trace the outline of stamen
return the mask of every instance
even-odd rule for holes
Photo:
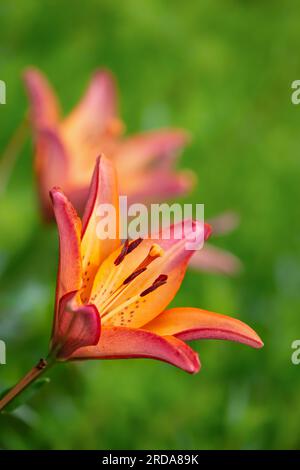
[[[163,256],[164,252],[164,251],[161,247],[161,246],[157,244],[153,244],[149,252],[149,255],[154,258],[161,257]]]
[[[141,262],[137,269],[139,269],[143,267],[147,267],[153,261],[157,258],[160,257],[162,257],[164,253],[164,251],[159,245],[155,244],[153,244],[150,249],[148,254],[145,259]]]
[[[162,256],[164,252],[162,248],[158,244],[153,244],[150,249],[148,254],[146,257],[137,267],[123,282],[104,303],[104,307],[106,310],[109,306],[111,307],[116,301],[124,291],[127,288],[128,284],[132,282],[135,278],[144,272],[149,264],[151,263],[157,258]],[[121,262],[128,253],[128,248],[126,253],[123,257]],[[122,256],[122,251],[117,259]],[[143,240],[138,238],[134,243],[138,240]],[[136,247],[141,242],[139,241]]]
[[[147,295],[166,283],[168,278],[168,276],[164,274],[162,274],[153,282],[152,286],[151,286],[143,291],[140,295],[142,297],[146,296]]]
[[[126,254],[128,254],[132,252],[143,240],[144,239],[140,237],[135,240],[134,240],[130,243]]]
[[[153,283],[150,287],[143,291],[140,295],[136,295],[127,299],[127,301],[109,311],[109,309],[107,312],[107,305],[104,312],[101,316],[103,323],[107,322],[109,320],[115,316],[116,314],[125,310],[131,305],[139,301],[140,297],[143,297],[163,285],[167,283],[168,276],[164,274],[161,274]],[[129,313],[133,315],[134,311],[135,310],[133,310]]]
[[[141,238],[139,238],[133,241],[129,244],[129,240],[127,239],[124,244],[121,252],[118,256],[114,262],[114,263],[117,267],[124,259],[126,255],[130,253],[141,243],[143,239]]]
[[[125,285],[129,283],[135,279],[135,278],[146,270],[146,267],[139,269],[135,271],[129,276],[124,280],[123,285]]]
[[[124,303],[118,306],[113,307],[123,294],[124,295],[132,281],[133,281],[141,274],[146,271],[147,267],[156,259],[164,255],[164,251],[158,244],[153,244],[144,260],[136,268],[123,282],[102,304],[103,311],[101,315],[102,320],[106,321],[114,316],[115,314],[124,309],[129,305],[140,298],[139,294],[129,299]],[[165,275],[160,275],[154,282],[152,286],[145,291],[144,296],[150,290],[150,292],[166,282],[167,276]],[[114,263],[120,264],[124,258],[128,253],[128,246],[125,248],[123,247],[122,251]],[[134,242],[134,247],[138,246],[141,243],[142,239],[137,239],[129,245],[129,249]]]
[[[157,279],[154,281],[154,285],[155,284],[162,282],[166,282],[168,278],[168,275],[164,274],[160,274],[162,275],[159,275]]]
[[[147,256],[146,257],[135,270],[135,271],[124,280],[123,285],[129,284],[132,281],[138,276],[144,272],[149,264],[157,258],[162,256],[164,252],[162,248],[159,245],[156,244],[152,245]],[[127,253],[128,255],[128,250]]]
[[[117,266],[122,262],[126,255],[128,251],[129,244],[129,240],[127,239],[124,244],[122,248],[121,252],[115,260],[114,262],[115,266]]]

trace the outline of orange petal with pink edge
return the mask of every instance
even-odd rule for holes
[[[110,132],[117,129],[116,125],[112,125],[117,122],[118,110],[118,103],[116,85],[113,75],[109,71],[103,70],[99,70],[93,76],[81,101],[63,122],[63,131],[68,141],[73,139],[80,144],[79,140],[84,141],[88,139],[95,140],[99,140],[99,134],[104,133],[107,129]],[[121,126],[118,128],[121,130]]]
[[[30,101],[30,114],[33,125],[37,128],[45,126],[54,126],[58,123],[59,117],[59,105],[54,92],[46,78],[38,69],[33,68],[29,68],[25,70],[23,77],[25,85]]]
[[[175,172],[168,169],[157,169],[153,170],[149,169],[145,173],[138,175],[133,179],[129,178],[122,178],[120,182],[120,193],[128,195],[128,204],[138,202],[146,202],[148,203],[159,202],[185,195],[193,189],[196,179],[196,175],[191,170],[184,170]]]
[[[58,227],[60,251],[59,260],[59,265],[56,296],[56,305],[54,323],[54,331],[56,326],[58,311],[58,303],[60,298],[70,291],[77,291],[81,286],[81,255],[80,251],[81,233],[81,222],[75,210],[72,205],[59,188],[53,188],[50,193],[52,201],[54,213]]]
[[[152,321],[143,327],[145,329],[159,335],[173,335],[183,340],[210,339],[220,339],[238,342],[248,345],[255,348],[261,348],[264,344],[254,330],[244,323],[236,319],[223,315],[195,308],[173,308],[162,313]]]
[[[119,145],[114,156],[116,164],[122,175],[129,174],[133,171],[146,170],[148,165],[157,163],[158,165],[165,164],[166,161],[173,162],[174,158],[178,153],[190,140],[187,132],[179,129],[161,129],[163,130],[150,131],[134,135],[123,140]]]
[[[116,266],[115,262],[120,253],[120,248],[113,253],[102,264],[95,278],[91,294],[91,301],[97,305],[101,315],[105,314],[102,318],[103,325],[110,326],[129,326],[135,328],[142,327],[165,309],[174,297],[181,284],[189,260],[193,253],[193,249],[187,249],[187,244],[191,233],[201,234],[205,230],[205,238],[209,235],[210,229],[207,225],[203,226],[200,222],[185,221],[164,229],[151,238],[144,239],[133,251],[126,255],[122,262]],[[162,256],[155,259],[148,265],[146,270],[139,275],[131,282],[123,286],[122,284],[141,264],[147,257],[151,248],[154,244],[162,247]],[[168,276],[166,282],[158,288],[145,295],[140,295],[150,288],[160,275]],[[182,232],[185,223],[186,233]]]
[[[229,275],[237,275],[242,271],[243,267],[242,262],[236,256],[231,253],[211,245],[205,245],[201,251],[197,251],[190,260],[189,266],[195,269],[212,273],[217,273]]]
[[[120,245],[119,234],[119,207],[117,181],[115,170],[110,160],[103,155],[97,159],[90,188],[89,195],[83,217],[82,239],[81,248],[83,271],[83,281],[87,296],[96,272],[104,259]],[[114,224],[115,232],[111,238],[105,238],[104,234],[100,234],[98,225],[100,218],[98,213],[99,205],[109,204],[114,211],[112,215]]]
[[[100,316],[97,309],[94,305],[79,305],[76,300],[77,291],[67,293],[60,299],[59,308],[59,313],[56,330],[53,335],[51,343],[51,347],[57,358],[61,360],[65,360],[79,348],[87,346],[95,345],[99,342],[101,327]]]
[[[53,215],[49,197],[49,191],[55,186],[63,187],[66,191],[68,186],[69,164],[69,159],[62,141],[58,133],[55,129],[45,128],[40,128],[36,130],[35,145],[36,150],[35,157],[35,169],[38,182],[38,189],[40,193],[40,201],[42,205],[43,212],[46,220],[51,218]]]
[[[162,337],[147,331],[137,329],[113,327],[114,328],[107,328],[103,327],[102,330],[100,340],[96,346],[91,346],[78,349],[74,352],[70,358],[72,360],[95,359],[118,359],[141,358],[148,358],[160,360],[169,363],[190,373],[194,373],[198,372],[200,368],[200,364],[198,356],[191,348],[182,341],[171,336]]]

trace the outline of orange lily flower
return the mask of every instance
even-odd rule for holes
[[[35,151],[35,166],[42,209],[46,220],[53,216],[49,202],[49,190],[57,184],[62,188],[80,214],[83,210],[88,192],[89,184],[95,161],[95,154],[104,153],[112,159],[118,171],[121,194],[127,195],[130,202],[151,202],[173,197],[185,193],[193,187],[194,177],[191,171],[175,171],[174,167],[176,154],[187,144],[189,138],[185,131],[177,129],[164,129],[146,132],[128,137],[123,137],[124,126],[118,115],[117,94],[114,77],[109,71],[99,70],[94,74],[85,94],[79,103],[66,118],[62,118],[59,104],[54,92],[44,75],[36,69],[30,68],[23,75],[30,102],[30,117],[34,133]]]
[[[176,308],[165,310],[180,286],[193,251],[185,246],[192,241],[190,235],[198,236],[201,229],[205,240],[210,234],[210,226],[196,222],[187,224],[188,232],[184,221],[162,231],[156,236],[127,241],[123,245],[119,239],[117,178],[111,161],[102,156],[96,163],[86,207],[81,221],[72,204],[60,189],[54,187],[50,193],[59,234],[60,248],[54,319],[48,359],[42,359],[13,387],[0,400],[0,412],[26,388],[57,361],[67,361],[92,359],[151,358],[169,363],[190,373],[196,373],[201,369],[198,354],[184,341],[199,339],[222,339],[240,342],[258,349],[264,344],[255,331],[241,321],[226,316],[196,308]],[[109,204],[116,209],[116,235],[113,239],[99,236],[97,210],[100,204]],[[180,228],[181,238],[177,237]]]
[[[96,163],[88,199],[82,222],[70,202],[60,189],[54,188],[51,192],[54,212],[58,227],[60,243],[60,255],[55,314],[51,346],[52,354],[59,360],[107,359],[118,358],[153,358],[172,364],[190,373],[197,373],[200,368],[199,356],[184,341],[206,338],[233,340],[257,348],[262,347],[263,343],[259,337],[250,327],[238,320],[222,315],[195,308],[180,308],[166,309],[181,285],[192,251],[184,248],[190,233],[174,237],[176,226],[171,227],[171,239],[165,239],[164,228],[158,236],[121,243],[119,239],[101,239],[96,236],[97,218],[97,207],[102,203],[113,204],[118,215],[118,196],[116,176],[111,161],[102,156]],[[210,235],[210,226],[199,227],[199,222],[193,222],[190,230],[203,229],[205,239]]]

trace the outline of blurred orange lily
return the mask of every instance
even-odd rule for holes
[[[31,68],[25,71],[24,79],[30,102],[30,117],[34,133],[35,151],[35,166],[43,214],[47,220],[52,217],[52,213],[48,195],[51,188],[58,184],[64,191],[80,214],[83,210],[88,192],[89,184],[95,161],[95,156],[103,152],[111,158],[117,169],[119,177],[121,194],[127,195],[130,202],[153,202],[183,194],[193,186],[194,176],[191,171],[175,171],[174,167],[176,154],[187,144],[189,138],[185,131],[177,129],[165,129],[142,133],[128,137],[123,136],[124,126],[118,115],[117,94],[115,81],[111,73],[102,69],[95,73],[82,99],[67,117],[62,118],[59,104],[54,92],[44,75],[36,69]]]
[[[174,171],[175,156],[189,142],[188,134],[183,130],[169,129],[147,132],[125,138],[123,136],[123,124],[119,118],[115,80],[110,72],[102,70],[95,73],[84,96],[76,107],[66,118],[62,118],[57,98],[46,78],[38,69],[30,68],[23,74],[30,102],[31,120],[34,133],[35,149],[35,163],[41,207],[46,220],[52,219],[53,214],[48,195],[50,189],[55,185],[59,185],[64,191],[79,213],[82,213],[87,196],[89,183],[94,164],[94,156],[101,152],[109,156],[117,167],[121,193],[129,196],[129,201],[148,202],[158,201],[183,194],[192,188],[195,177],[191,171]],[[196,269],[230,275],[237,274],[241,269],[241,263],[239,259],[227,251],[208,245],[195,254],[191,260],[191,266]],[[212,222],[215,235],[231,231],[236,225],[236,214],[224,213]]]
[[[197,373],[200,368],[199,356],[183,341],[206,338],[224,339],[240,342],[256,348],[262,347],[263,343],[256,333],[247,325],[233,318],[195,308],[177,308],[165,310],[180,287],[189,260],[194,252],[185,248],[186,242],[191,233],[184,233],[180,239],[174,236],[177,227],[172,226],[170,239],[165,239],[164,230],[156,237],[126,241],[123,245],[119,239],[102,239],[96,236],[97,217],[96,210],[100,203],[113,204],[118,214],[118,195],[116,178],[111,161],[102,156],[96,163],[89,196],[82,223],[70,202],[60,189],[54,188],[51,192],[54,212],[58,226],[60,242],[60,256],[55,315],[51,347],[52,354],[59,360],[105,359],[118,358],[152,358],[170,363],[190,373]],[[191,230],[202,229],[206,240],[210,233],[210,226],[200,227],[199,222],[193,222]]]
[[[203,271],[213,273],[229,275],[234,275],[238,274],[242,271],[243,267],[242,263],[239,258],[228,251],[216,247],[210,244],[205,244],[202,250],[198,250],[191,259],[189,265],[192,268]],[[227,211],[209,221],[212,227],[213,234],[217,236],[221,236],[231,232],[236,228],[239,223],[239,219],[236,213]]]

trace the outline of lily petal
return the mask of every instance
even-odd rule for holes
[[[117,182],[115,170],[110,160],[103,155],[97,159],[92,180],[89,194],[83,218],[83,224],[81,250],[84,276],[83,276],[86,292],[88,293],[92,281],[99,266],[108,255],[112,252],[120,245],[119,234],[119,208]],[[113,217],[115,217],[115,233],[113,238],[104,238],[104,234],[99,234],[97,226],[100,218],[98,212],[99,205],[109,204],[114,211]]]
[[[57,282],[56,301],[53,330],[55,330],[57,321],[58,311],[58,305],[59,299],[67,293],[73,291],[77,291],[81,286],[81,255],[80,251],[81,231],[81,222],[73,206],[59,188],[53,188],[50,193],[53,205],[53,208],[58,228],[60,249],[58,276]]]
[[[47,128],[39,128],[36,132],[36,138],[35,145],[36,149],[35,162],[35,169],[38,181],[38,188],[40,192],[40,201],[43,207],[43,212],[50,220],[53,215],[50,204],[49,197],[49,191],[55,186],[63,187],[67,191],[68,183],[69,168],[68,161],[68,156],[58,133],[55,129]]]
[[[117,119],[118,112],[116,84],[113,76],[109,71],[103,70],[98,70],[93,76],[83,97],[79,103],[64,121],[63,125],[63,129],[67,137],[73,138],[77,141],[79,136],[81,140],[90,139],[97,139],[99,135],[107,130],[111,130],[112,125]],[[118,127],[113,126],[115,130]]]
[[[74,352],[70,358],[74,360],[91,359],[109,359],[148,358],[160,360],[169,363],[190,373],[194,373],[198,372],[200,368],[200,364],[198,356],[190,347],[180,340],[171,336],[161,337],[157,335],[143,330],[117,327],[109,328],[102,327],[100,342],[97,345],[78,349]]]
[[[126,139],[121,144],[121,141],[114,157],[117,167],[124,173],[130,174],[133,171],[137,171],[141,169],[147,169],[147,165],[152,164],[155,162],[159,163],[167,161],[172,162],[175,155],[177,155],[180,149],[187,145],[190,139],[188,133],[179,129],[162,129],[164,130],[150,131],[135,135]]]
[[[195,269],[208,272],[215,273],[219,273],[229,275],[235,275],[239,274],[243,270],[243,266],[240,260],[235,256],[229,252],[215,247],[210,245],[205,245],[203,250],[195,252],[193,256],[190,260],[189,266]]]
[[[257,348],[261,348],[264,344],[254,330],[244,323],[236,319],[223,315],[195,308],[173,308],[162,313],[152,321],[143,327],[145,329],[159,335],[173,335],[183,340],[210,339],[218,339],[234,341],[248,345]]]
[[[46,78],[40,71],[34,68],[28,68],[23,75],[25,85],[29,98],[31,106],[31,119],[36,129],[37,128],[47,126],[54,126],[58,123],[59,117],[59,105],[54,92]]]
[[[193,188],[197,179],[196,175],[193,171],[185,170],[175,172],[165,169],[154,170],[149,169],[148,172],[137,176],[133,179],[127,178],[121,179],[120,193],[129,195],[129,203],[141,202],[146,203],[160,202],[163,200],[168,200],[188,194]]]
[[[53,335],[51,348],[56,349],[56,357],[61,360],[66,359],[79,348],[86,346],[96,345],[99,341],[101,328],[100,316],[97,309],[94,305],[78,305],[76,301],[77,291],[73,292],[69,292],[61,298],[59,305],[59,316],[57,324],[57,329]]]

